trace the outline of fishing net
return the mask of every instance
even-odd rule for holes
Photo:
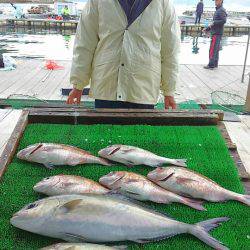
[[[15,109],[21,109],[35,105],[47,103],[47,104],[50,102],[45,100],[37,98],[36,96],[20,94],[13,94],[9,96],[4,100],[4,104],[10,106]]]
[[[39,107],[44,105],[47,106],[53,107],[56,106],[64,106],[65,104],[65,100],[47,100],[36,97],[36,95],[35,95],[14,94],[9,96],[5,99],[2,99],[1,101],[1,105],[6,106],[12,107],[14,109],[21,109],[35,107],[39,106]],[[81,107],[92,109],[94,108],[94,102],[88,101],[82,101]]]
[[[211,94],[212,104],[222,108],[224,110],[230,111],[236,113],[240,113],[240,114],[244,111],[245,99],[239,95],[232,93],[224,91],[213,91]]]

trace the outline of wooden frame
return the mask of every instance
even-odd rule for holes
[[[225,141],[231,155],[235,162],[239,172],[240,177],[247,193],[250,194],[250,179],[239,156],[236,145],[232,141],[224,125],[221,121],[223,120],[223,112],[219,111],[194,110],[184,111],[168,111],[146,110],[119,110],[101,109],[89,110],[79,107],[70,107],[66,106],[62,107],[47,107],[27,109],[24,110],[9,140],[0,160],[0,180],[12,159],[15,153],[26,127],[30,123],[53,123],[76,124],[122,124],[126,125],[131,124],[166,125],[195,125],[200,126],[217,125]]]

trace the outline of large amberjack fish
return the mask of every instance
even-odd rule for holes
[[[34,191],[45,194],[51,196],[57,195],[78,194],[105,194],[109,192],[109,190],[98,183],[92,180],[80,176],[66,175],[65,175],[61,174],[63,175],[58,175],[45,178],[39,182],[33,187]]]
[[[108,246],[96,244],[88,243],[59,243],[46,247],[39,249],[42,250],[123,250],[128,248],[125,246]]]
[[[185,168],[167,167],[165,168],[158,168],[148,174],[147,177],[158,185],[166,189],[181,195],[194,198],[203,199],[208,201],[217,202],[223,202],[229,200],[235,200],[246,204],[250,207],[250,195],[245,195],[236,193],[226,189],[222,187],[215,182],[208,178],[200,174]]]
[[[190,234],[195,236],[208,245],[216,249],[225,250],[226,248],[217,240],[207,233],[221,224],[220,223],[229,220],[225,217],[212,219],[195,224],[187,224],[173,219],[156,211],[146,208],[131,201],[126,198],[121,198],[111,195],[64,195],[62,196],[53,196],[37,201],[26,206],[18,212],[14,214],[10,221],[13,226],[34,233],[76,243],[85,242],[95,243],[133,241],[133,242],[144,243],[161,240],[181,234]]]
[[[150,201],[158,203],[169,204],[175,202],[184,204],[198,210],[204,210],[206,209],[202,206],[202,202],[182,197],[181,196],[166,190],[162,188],[150,181],[148,179],[141,175],[130,172],[122,171],[118,171],[116,172],[112,172],[106,175],[101,177],[99,180],[100,183],[110,189],[116,190],[127,196],[137,200]]]
[[[143,165],[145,165],[153,167],[158,167],[163,165],[164,164],[170,164],[178,166],[186,167],[186,160],[184,159],[171,159],[159,156],[153,153],[143,149],[137,147],[124,145],[113,145],[103,149],[98,152],[99,156],[116,162],[122,163],[128,166]]]
[[[71,146],[61,144],[45,143],[37,143],[26,148],[20,151],[17,155],[18,159],[25,160],[31,162],[35,162],[43,164],[43,165],[48,168],[53,170],[54,166],[63,165],[75,166],[81,164],[99,164],[109,166],[111,165],[104,159],[91,155],[90,153],[78,148]]]

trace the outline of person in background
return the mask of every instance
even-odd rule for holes
[[[62,14],[63,20],[69,20],[70,13],[69,9],[67,5],[66,4],[62,10]]]
[[[211,40],[210,48],[209,53],[209,64],[203,68],[208,69],[213,69],[218,67],[219,55],[221,41],[223,34],[224,30],[224,26],[227,20],[227,15],[226,11],[223,6],[223,0],[215,0],[216,10],[215,15],[214,13],[213,21],[212,25],[211,25],[204,29],[204,32],[211,32],[212,37]]]
[[[196,23],[200,24],[202,13],[203,15],[204,7],[203,0],[199,0],[201,1],[197,4],[196,11],[196,17],[195,24],[198,24]]]
[[[176,108],[174,96],[177,81],[178,69],[178,57],[180,45],[180,27],[172,1],[166,0],[126,0],[111,1],[95,0],[89,0],[83,10],[77,29],[74,48],[70,79],[73,89],[70,94],[67,101],[68,104],[79,104],[81,99],[83,88],[88,85],[91,78],[90,91],[90,97],[95,98],[95,108],[124,108],[153,109],[158,100],[160,89],[165,97],[165,108]]]
[[[3,56],[0,52],[0,68],[4,68],[5,67],[3,59]]]

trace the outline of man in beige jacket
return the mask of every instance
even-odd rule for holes
[[[165,108],[176,108],[174,97],[174,93],[176,85],[178,72],[178,54],[180,46],[180,30],[175,11],[171,0],[89,0],[84,8],[78,25],[74,48],[70,80],[74,87],[67,100],[67,104],[80,103],[83,88],[88,85],[90,81],[90,97],[94,98],[96,108],[153,108],[157,102],[161,90],[165,98]]]

